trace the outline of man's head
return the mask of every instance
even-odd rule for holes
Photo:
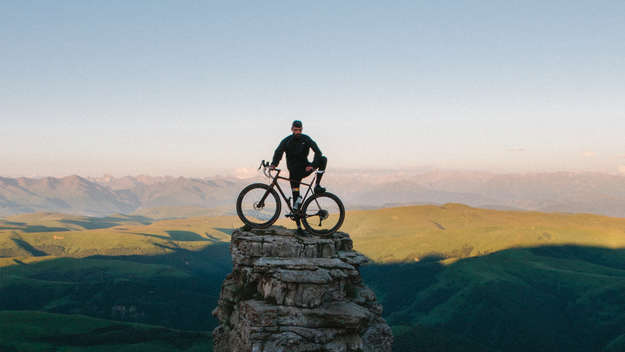
[[[301,121],[297,120],[294,120],[296,121],[293,121],[291,129],[294,135],[297,135],[302,133],[303,126]]]

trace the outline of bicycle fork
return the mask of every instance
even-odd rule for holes
[[[261,198],[257,205],[260,207],[264,207],[264,203],[266,199],[274,188],[277,183],[277,177],[272,183],[270,186],[270,187]],[[279,187],[278,190],[282,193],[281,189]],[[279,175],[279,172],[278,173]]]

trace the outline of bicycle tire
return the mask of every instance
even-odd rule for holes
[[[339,197],[329,192],[325,192],[320,194],[316,194],[306,200],[302,206],[303,214],[308,214],[308,207],[312,204],[320,204],[314,200],[318,200],[321,198],[328,198],[332,200],[336,205],[339,210],[339,215],[337,223],[329,229],[317,229],[312,226],[309,222],[309,218],[312,218],[312,216],[306,216],[302,217],[302,222],[306,230],[314,234],[321,235],[329,235],[335,232],[342,226],[345,216],[345,209],[343,204]]]
[[[276,191],[267,184],[259,183],[247,185],[241,192],[238,197],[236,205],[237,214],[243,223],[253,228],[267,228],[277,221],[281,212],[281,201]],[[262,189],[269,192],[268,197],[273,197],[276,204],[274,213],[268,221],[264,222],[257,222],[245,214],[243,207],[243,201],[247,194],[256,189]]]

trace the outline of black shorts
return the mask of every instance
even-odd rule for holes
[[[303,168],[295,170],[290,170],[289,168],[289,176],[291,187],[292,188],[299,188],[302,179],[308,176],[314,172],[314,167],[309,171],[305,171],[306,166],[303,167]],[[312,163],[308,163],[307,166],[313,166]]]

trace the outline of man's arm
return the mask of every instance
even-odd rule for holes
[[[272,163],[271,161],[271,166],[277,167],[279,163],[282,157],[282,156],[286,149],[286,145],[288,137],[284,138],[276,149],[274,153]]]
[[[309,143],[310,148],[314,150],[315,155],[312,163],[314,168],[318,168],[320,164],[321,158],[323,155],[321,151],[317,145],[312,138],[308,137]]]

